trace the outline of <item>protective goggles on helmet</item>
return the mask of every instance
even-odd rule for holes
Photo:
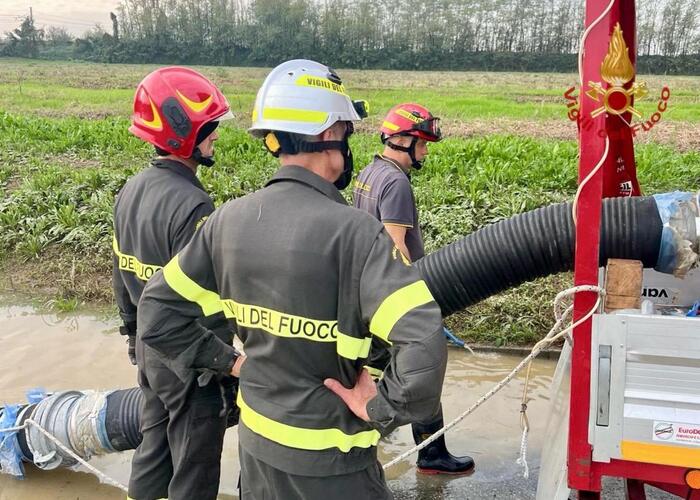
[[[439,125],[440,118],[436,117],[432,117],[419,123],[413,125],[412,130],[415,130],[436,138],[436,140],[440,140],[442,136],[441,131]]]

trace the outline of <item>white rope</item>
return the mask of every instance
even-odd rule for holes
[[[615,0],[610,0],[609,4],[596,20],[585,30],[582,36],[579,49],[578,60],[578,65],[580,85],[580,92],[584,91],[583,90],[583,55],[585,47],[585,42],[590,33],[603,19],[610,11],[614,4]]]
[[[579,94],[579,108],[584,94],[583,89],[584,85],[583,78],[583,56],[585,49],[585,43],[590,33],[604,18],[608,14],[612,8],[615,0],[610,0],[609,4],[599,16],[584,32],[581,39],[578,56],[578,66],[580,87]],[[577,190],[572,207],[572,213],[574,225],[577,225],[577,208],[578,200],[583,188],[600,169],[607,158],[609,150],[609,139],[606,133],[605,142],[605,150],[602,157],[596,166],[580,184]]]
[[[527,438],[529,430],[529,427],[525,427],[521,438],[520,457],[516,460],[516,464],[520,465],[524,468],[523,475],[525,479],[529,479],[529,467],[527,461]]]
[[[562,313],[561,308],[561,303],[568,297],[580,292],[595,292],[599,294],[604,294],[604,290],[596,286],[590,285],[580,285],[563,291],[557,294],[554,301],[554,314],[557,322],[544,339],[548,343],[552,343],[553,332],[556,332],[561,324],[573,310],[573,305],[569,305]],[[527,479],[529,476],[529,467],[527,463],[527,454],[528,436],[530,428],[527,416],[527,407],[530,376],[531,362],[529,363],[523,390],[523,395],[521,401],[521,426],[523,430],[521,441],[520,455],[515,464],[523,466],[523,477]],[[567,331],[564,336],[570,341]],[[560,338],[561,334],[555,337]]]
[[[546,347],[565,335],[590,318],[599,307],[604,290],[598,287],[590,285],[585,285],[566,290],[557,295],[557,298],[571,295],[585,291],[595,291],[599,293],[595,304],[586,315],[568,327],[557,333],[568,314],[566,312],[556,321],[554,326],[546,336],[534,346],[530,354],[523,359],[513,370],[490,390],[482,396],[470,407],[456,418],[418,445],[403,453],[383,466],[385,470],[400,462],[429,445],[455,426],[503,388],[533,359]],[[573,310],[573,305],[566,311]]]
[[[20,426],[6,428],[0,429],[0,433],[11,432],[17,432],[25,429],[27,427],[24,424]]]
[[[27,419],[24,423],[32,425],[62,450],[70,455],[89,470],[95,474],[104,482],[120,489],[125,492],[128,492],[128,488],[112,478],[103,473],[89,463],[66,446],[59,440],[46,430],[39,424],[31,419]]]
[[[548,345],[558,338],[565,337],[570,341],[569,331],[573,330],[573,327],[565,330],[556,335],[552,335],[561,321],[573,311],[573,306],[569,306],[562,314],[560,310],[560,304],[565,297],[584,291],[596,292],[599,294],[595,306],[576,325],[588,319],[597,309],[600,303],[600,296],[605,292],[597,286],[584,285],[571,288],[560,293],[556,296],[554,304],[554,311],[557,322],[554,327],[543,340],[536,345],[533,351],[543,342]],[[529,430],[529,426],[526,414],[527,408],[527,395],[529,379],[529,369],[528,376],[526,380],[521,408],[521,418],[524,422],[521,442],[520,457],[516,460],[517,464],[523,466],[523,478],[529,478],[529,468],[527,462],[527,438]],[[579,93],[581,100],[583,95],[583,55],[585,48],[585,42],[590,33],[603,19],[609,13],[615,2],[611,0],[605,9],[599,16],[584,32],[581,39],[578,57],[578,65],[580,89]],[[578,187],[572,206],[572,218],[575,226],[577,224],[577,215],[578,201],[584,187],[601,169],[609,154],[609,138],[606,134],[604,152],[596,166],[583,180]]]
[[[601,168],[605,162],[608,156],[610,143],[608,135],[606,133],[605,140],[605,148],[603,154],[598,163],[595,167],[586,177],[579,185],[572,206],[572,214],[574,225],[577,225],[577,213],[578,201],[584,187],[598,172]]]
[[[109,476],[103,473],[82,458],[66,446],[59,440],[35,421],[31,419],[27,419],[23,425],[4,429],[0,429],[0,432],[15,432],[25,430],[28,425],[32,425],[63,451],[68,454],[89,470],[99,477],[102,482],[109,484],[120,489],[125,492],[128,492],[128,488]]]

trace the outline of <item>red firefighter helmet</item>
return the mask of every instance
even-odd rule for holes
[[[398,135],[411,136],[416,137],[431,142],[438,142],[442,137],[439,125],[439,118],[434,116],[424,107],[414,103],[405,103],[397,105],[390,109],[383,122],[380,131],[383,143],[389,137]]]
[[[152,144],[158,148],[181,157],[188,158],[192,156],[196,145],[198,134],[204,125],[210,122],[232,117],[228,101],[215,85],[200,73],[185,67],[165,67],[153,71],[142,80],[137,88],[134,100],[134,110],[129,131],[143,140]]]

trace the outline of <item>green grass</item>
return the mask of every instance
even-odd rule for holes
[[[147,165],[153,149],[128,133],[128,117],[135,86],[154,66],[43,62],[3,59],[0,80],[0,280],[25,290],[44,289],[54,309],[68,311],[87,301],[111,303],[110,287],[112,207],[115,194],[129,177]],[[412,176],[427,249],[433,251],[489,223],[548,204],[571,199],[576,189],[577,144],[573,141],[548,139],[552,124],[574,130],[566,118],[563,91],[577,80],[574,74],[521,74],[505,73],[364,71],[340,71],[353,96],[368,98],[373,108],[370,119],[352,139],[357,172],[382,146],[372,131],[390,105],[410,99],[422,102],[447,119],[455,134],[432,146],[424,168]],[[223,124],[217,147],[217,166],[201,170],[200,178],[217,205],[260,188],[277,168],[276,160],[245,132],[255,92],[268,70],[257,68],[199,68],[223,88],[239,118]],[[502,345],[530,343],[549,329],[552,297],[569,282],[567,275],[539,280],[499,295],[450,318],[449,325],[472,341]],[[647,194],[675,189],[696,190],[700,184],[700,153],[689,147],[680,149],[653,142],[636,146],[639,179]],[[653,91],[668,82],[676,107],[663,119],[676,120],[679,128],[691,128],[700,122],[700,78],[642,77]],[[526,130],[518,135],[489,134],[489,124],[505,120]],[[479,136],[468,136],[470,125],[476,121],[486,124]],[[646,114],[653,101],[638,106]]]
[[[577,76],[573,74],[546,74],[463,72],[420,72],[369,70],[340,70],[345,84],[353,98],[367,99],[371,106],[371,123],[375,124],[392,105],[409,99],[427,104],[435,114],[449,120],[464,122],[475,119],[509,118],[519,120],[566,120],[566,102],[562,94],[570,87],[577,84]],[[141,79],[156,66],[148,65],[112,65],[78,62],[31,61],[17,59],[2,59],[3,71],[0,75],[0,100],[5,111],[53,116],[80,116],[85,117],[128,116],[135,87]],[[700,77],[643,76],[637,78],[648,83],[651,95],[638,102],[637,107],[646,118],[653,113],[662,87],[667,84],[672,90],[671,105],[664,119],[700,123]],[[224,90],[242,126],[246,126],[256,93],[269,69],[262,68],[197,67]]]
[[[39,262],[48,258],[65,262],[58,268],[65,272],[76,258],[92,268],[109,270],[113,198],[126,179],[148,164],[152,149],[127,132],[128,120],[116,116],[99,120],[18,116],[0,112],[0,256],[25,262]],[[428,251],[435,250],[484,225],[539,206],[570,199],[575,191],[577,147],[574,142],[497,135],[467,139],[451,138],[432,146],[424,168],[412,176]],[[530,342],[542,333],[550,310],[533,287],[554,293],[558,281],[544,281],[484,302],[451,324],[471,339],[502,344]],[[243,130],[231,125],[221,127],[221,138],[217,143],[217,166],[201,170],[200,178],[217,205],[261,187],[277,167],[276,160]],[[637,148],[640,181],[650,192],[696,188],[700,183],[700,153],[679,153],[667,147],[651,144]],[[375,135],[357,134],[351,138],[357,169],[368,163],[381,146]],[[54,293],[56,306],[60,309],[75,307],[85,297],[73,289],[76,279],[70,279],[64,288]],[[524,318],[509,322],[515,302]],[[108,289],[101,297],[109,296],[107,276],[98,285]]]

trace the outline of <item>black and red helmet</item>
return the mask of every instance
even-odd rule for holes
[[[164,151],[185,158],[191,157],[198,142],[198,135],[204,126],[212,122],[232,117],[228,101],[217,87],[208,79],[196,71],[182,67],[165,67],[156,70],[145,77],[138,86],[135,94],[132,121],[129,131],[138,137]]]
[[[428,109],[420,105],[413,103],[405,103],[397,105],[390,109],[383,122],[380,131],[383,141],[389,137],[398,135],[409,136],[413,136],[431,142],[436,142],[441,140],[442,136],[439,126],[440,119],[432,115]]]

